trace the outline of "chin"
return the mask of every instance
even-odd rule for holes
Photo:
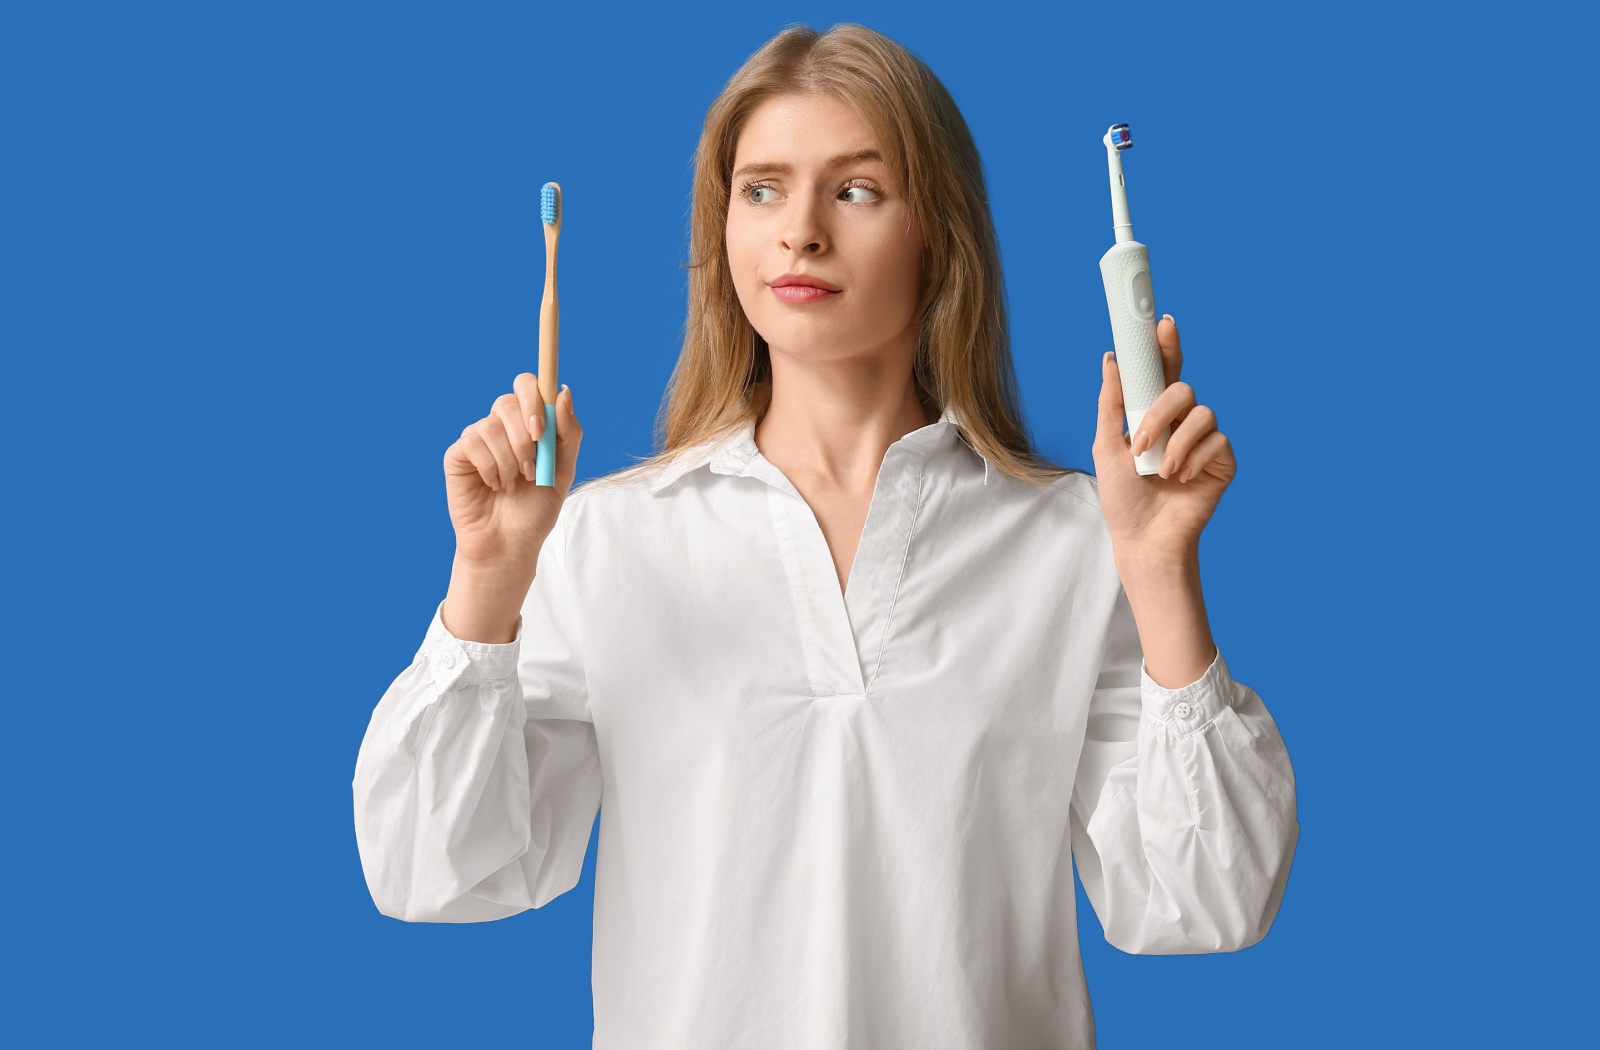
[[[801,337],[777,340],[765,339],[771,353],[779,353],[792,358],[810,361],[840,361],[870,355],[869,344],[853,340],[848,343],[835,339],[819,337],[814,333],[807,333]]]

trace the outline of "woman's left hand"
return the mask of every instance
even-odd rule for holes
[[[1109,352],[1103,362],[1098,424],[1093,450],[1101,505],[1118,562],[1174,562],[1197,558],[1200,535],[1236,472],[1236,462],[1227,436],[1217,429],[1215,413],[1197,402],[1191,385],[1178,381],[1182,357],[1176,324],[1168,314],[1158,325],[1157,335],[1167,386],[1147,410],[1135,435],[1123,434],[1125,411],[1120,375],[1114,358]],[[1138,475],[1133,458],[1170,424],[1177,424],[1168,440],[1165,460],[1159,475]]]

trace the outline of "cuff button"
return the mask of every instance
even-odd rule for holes
[[[1176,704],[1174,709],[1176,714],[1181,718],[1189,718],[1194,710],[1188,702],[1181,701]]]
[[[447,651],[440,656],[440,662],[444,668],[448,669],[453,668],[455,661],[454,654]]]

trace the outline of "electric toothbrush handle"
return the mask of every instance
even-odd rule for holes
[[[1136,434],[1145,413],[1165,388],[1164,368],[1156,337],[1157,323],[1147,247],[1135,240],[1117,242],[1100,260],[1129,434]],[[1158,475],[1170,434],[1164,426],[1149,449],[1134,458],[1136,470],[1141,476]]]

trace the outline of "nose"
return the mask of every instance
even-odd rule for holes
[[[781,242],[784,248],[799,253],[816,253],[823,249],[826,239],[820,206],[811,196],[802,194],[796,196],[786,212]]]

